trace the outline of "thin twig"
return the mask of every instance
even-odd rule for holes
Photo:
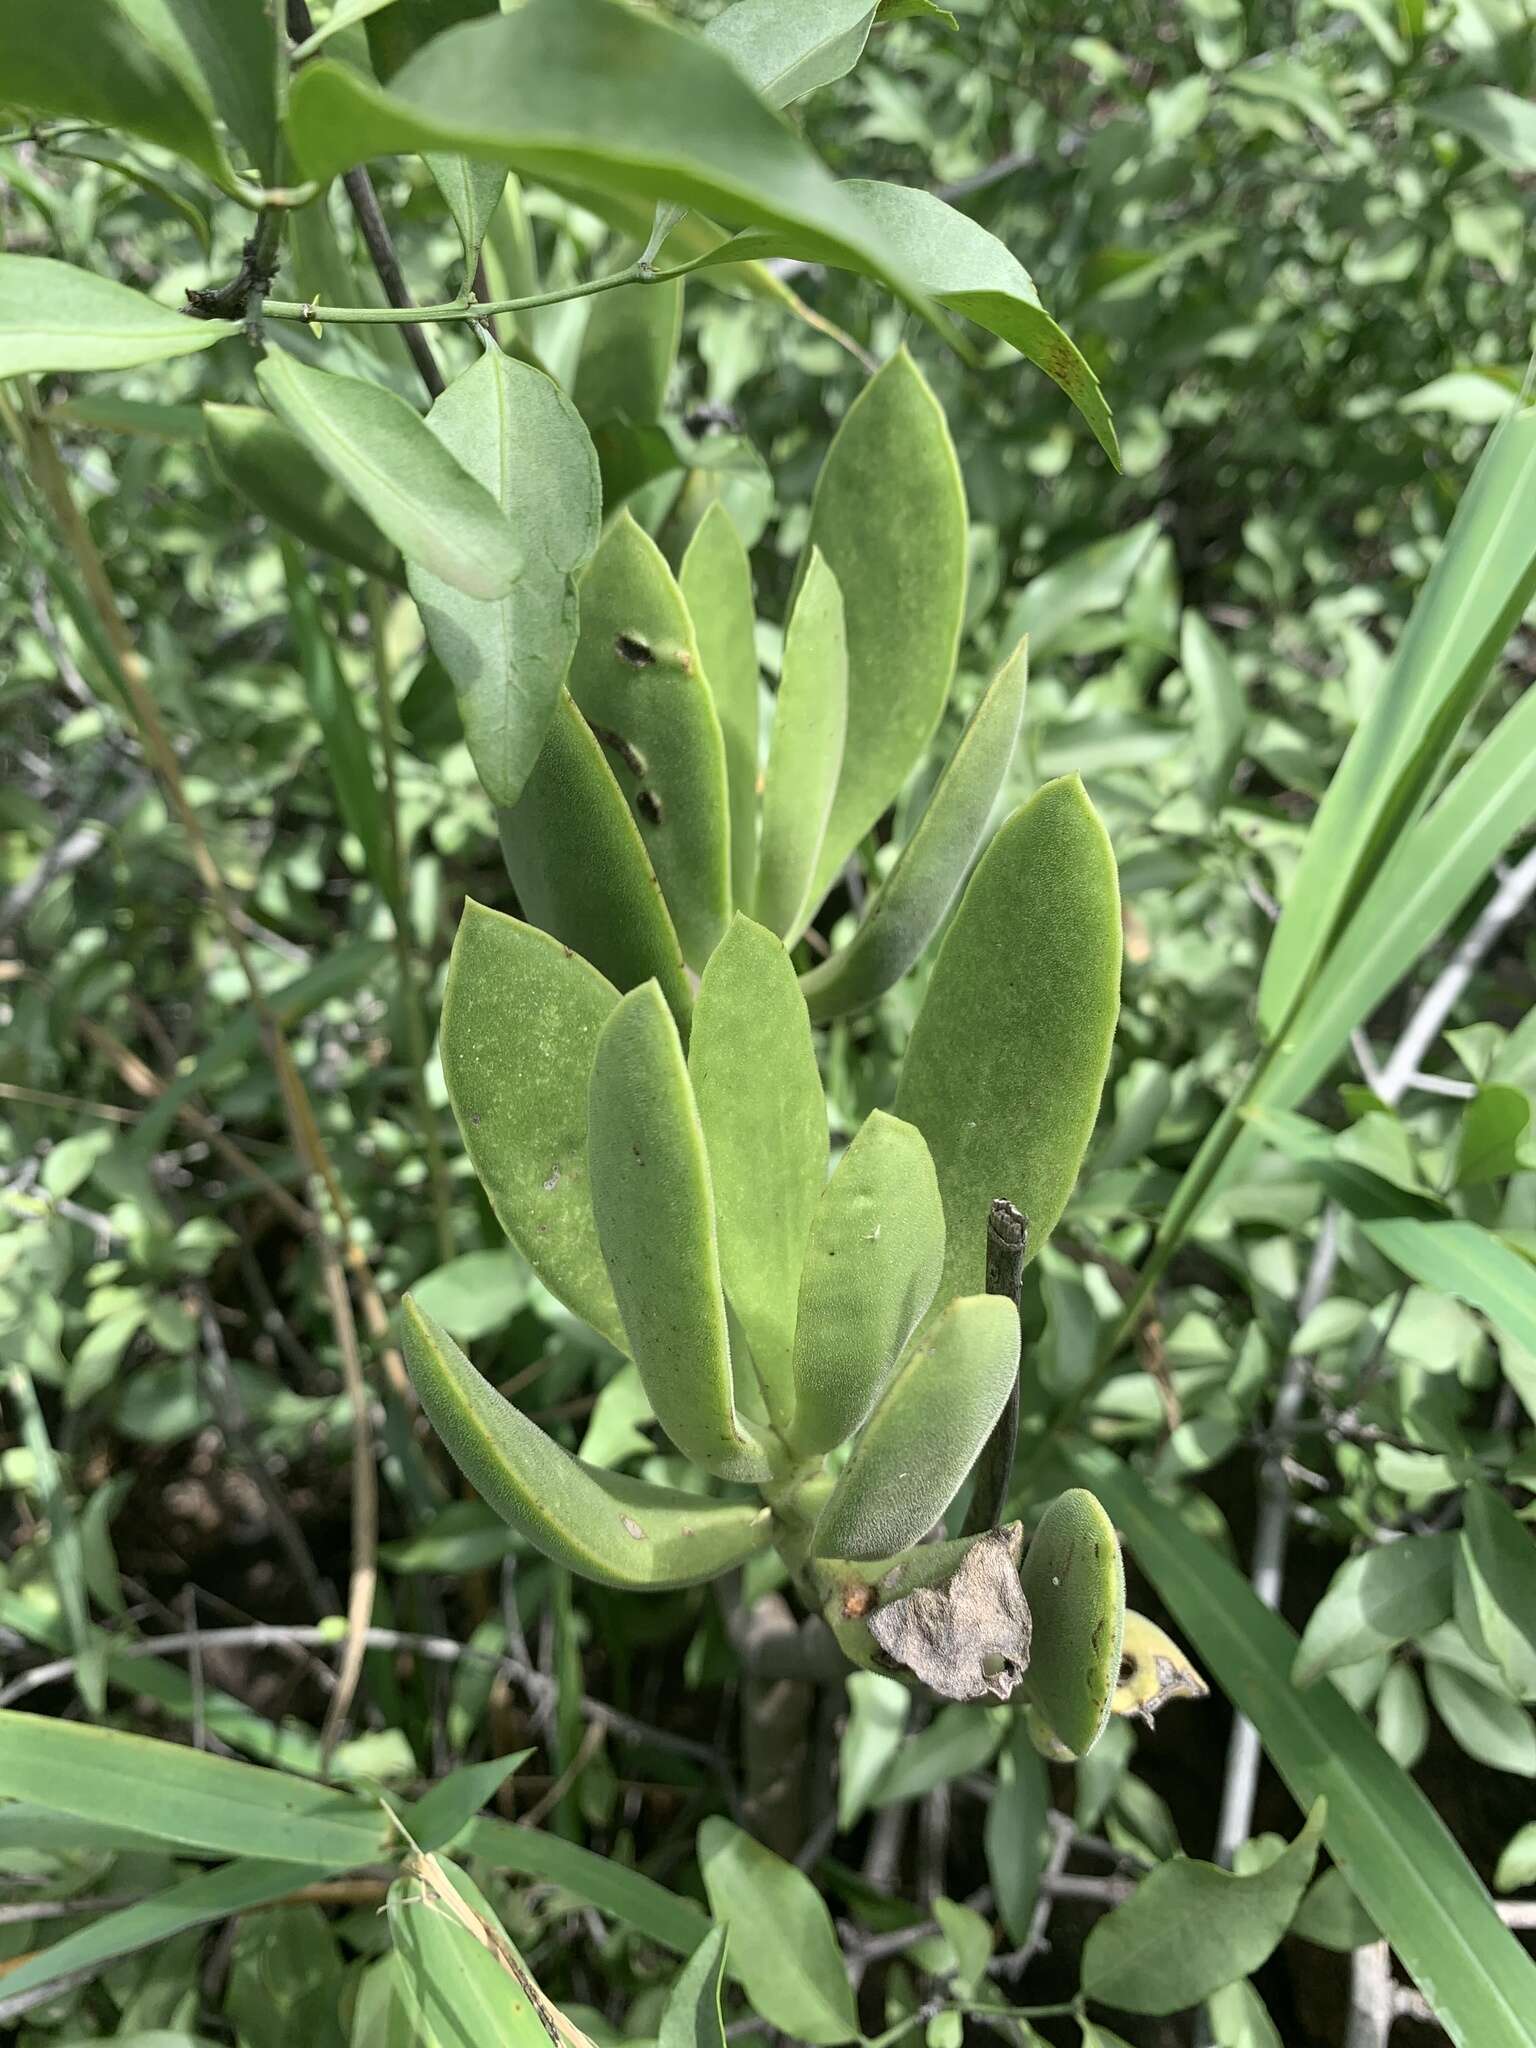
[[[363,1371],[349,1291],[339,1259],[327,1236],[317,1231],[315,1240],[321,1260],[328,1305],[340,1348],[345,1389],[351,1412],[353,1436],[351,1486],[351,1562],[347,1609],[347,1632],[336,1687],[328,1703],[321,1735],[322,1768],[328,1771],[361,1675],[377,1584],[378,1496],[369,1395]]]

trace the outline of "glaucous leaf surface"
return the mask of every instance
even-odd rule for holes
[[[1029,1222],[1028,1257],[1035,1257],[1065,1208],[1093,1130],[1119,1007],[1121,924],[1116,867],[1108,839],[1076,776],[1047,784],[1000,829],[977,866],[939,951],[903,1066],[895,1107],[924,1134],[937,1169],[947,1222],[946,1267],[939,1300],[978,1289],[983,1284],[987,1219],[993,1198],[1009,1199]]]
[[[816,2044],[837,2044],[859,2036],[856,2011],[830,1913],[810,1878],[723,1817],[706,1818],[698,1830],[699,1863],[712,1913],[732,1938],[733,1973],[738,1975],[755,2010],[795,2040]]]
[[[942,410],[911,356],[902,349],[876,373],[849,408],[828,451],[814,491],[807,550],[819,550],[843,595],[848,659],[848,711],[843,767],[811,895],[818,904],[850,855],[896,795],[925,751],[948,699],[965,597],[966,510],[962,481]]]
[[[240,322],[194,320],[98,273],[45,256],[0,254],[0,378],[53,372],[119,369],[197,352],[241,331]]]
[[[552,1560],[597,1583],[635,1590],[656,1590],[701,1582],[734,1568],[769,1542],[769,1515],[759,1504],[714,1502],[583,1464],[565,1451],[481,1375],[451,1338],[407,1297],[402,1313],[406,1360],[427,1415],[460,1469],[490,1507]]]
[[[590,1084],[587,1149],[597,1233],[632,1355],[659,1423],[675,1445],[696,1463],[722,1477],[756,1481],[769,1476],[768,1458],[737,1417],[709,1167],[702,1130],[677,1029],[656,983],[648,983],[623,998],[600,1033]]]
[[[385,580],[398,580],[400,559],[364,509],[313,456],[305,444],[262,407],[208,403],[201,415],[215,467],[231,488],[286,531],[326,553]]]
[[[732,901],[737,909],[749,909],[754,901],[758,826],[759,677],[755,638],[755,610],[750,560],[735,523],[719,500],[709,506],[690,540],[679,570],[679,585],[693,624],[696,642],[722,733],[727,770]]]
[[[612,1343],[624,1349],[624,1334],[598,1242],[587,1163],[588,1088],[599,1034],[619,1002],[617,991],[575,951],[543,932],[468,899],[464,908],[446,976],[441,1031],[441,1057],[448,1094],[470,1159],[501,1226],[547,1288]]]
[[[802,1240],[793,1349],[794,1413],[791,1441],[805,1455],[833,1450],[870,1416],[933,1297],[943,1268],[944,1218],[933,1163],[916,1129],[877,1109],[858,1132],[815,1202],[807,1240]]]
[[[765,774],[756,888],[756,920],[790,944],[798,939],[813,909],[821,857],[845,759],[848,706],[849,661],[844,602],[837,580],[814,545],[790,615]]]
[[[1294,1842],[1264,1869],[1243,1876],[1179,1855],[1156,1867],[1139,1883],[1134,1894],[1097,1923],[1089,1935],[1083,1954],[1083,1986],[1089,1996],[1123,2010],[1161,2014],[1182,2010],[1261,1967],[1281,1941],[1301,1901],[1315,1866],[1327,1803],[1319,1799]]]
[[[483,787],[499,808],[516,803],[544,743],[578,639],[577,579],[598,548],[601,502],[595,453],[575,406],[544,373],[491,348],[442,392],[428,416],[427,427],[459,465],[492,496],[523,546],[523,569],[504,596],[489,602],[470,596],[418,564],[408,568],[408,581],[434,651],[453,680],[467,743]]]
[[[800,978],[813,1022],[824,1023],[870,1005],[914,966],[944,919],[976,853],[1008,775],[1022,719],[1027,675],[1027,643],[1020,643],[985,691],[897,861],[867,906],[857,931],[845,947]]]
[[[1113,1525],[1093,1493],[1079,1487],[1061,1494],[1046,1510],[1030,1542],[1020,1577],[1032,1620],[1031,1659],[1024,1686],[1058,1742],[1075,1756],[1085,1755],[1104,1732],[1119,1672],[1125,1615],[1124,1567]]]
[[[517,803],[499,813],[500,838],[507,868],[525,917],[591,962],[621,991],[655,977],[683,1030],[692,1012],[692,993],[677,935],[635,819],[600,744],[567,691],[562,692],[542,748]]]
[[[813,153],[758,99],[729,58],[700,39],[605,0],[532,0],[512,13],[451,28],[414,56],[384,89],[326,59],[305,67],[293,86],[286,128],[304,174],[322,179],[375,156],[415,150],[454,149],[536,176],[573,181],[620,197],[676,201],[732,224],[761,223],[795,231],[801,253],[821,260],[848,262],[905,288],[873,227],[840,190]]]
[[[505,596],[524,570],[523,548],[493,497],[443,445],[408,403],[379,385],[313,368],[274,348],[257,364],[256,377],[263,394],[285,425],[305,443],[314,457],[358,502],[405,557],[468,596],[486,599]]]
[[[708,1155],[725,1292],[746,1337],[768,1414],[779,1428],[788,1427],[796,1399],[790,1359],[795,1349],[796,1307],[812,1224],[826,1179],[829,1144],[826,1107],[806,1010],[788,954],[772,934],[738,914],[707,965],[698,990],[689,1048],[689,1068]]]
[[[911,1347],[860,1435],[817,1524],[813,1543],[817,1555],[853,1559],[888,1557],[919,1541],[933,1528],[957,1494],[1011,1391],[1018,1364],[1020,1322],[1012,1302],[981,1294],[955,1300]]]
[[[638,825],[688,964],[701,972],[731,916],[725,747],[682,595],[659,548],[626,510],[610,525],[580,586],[580,633],[569,677],[569,691],[598,740]]]

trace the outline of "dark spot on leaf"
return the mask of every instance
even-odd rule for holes
[[[558,1187],[561,1177],[559,1165],[555,1164],[551,1169],[550,1173],[543,1183],[544,1192],[552,1192]]]
[[[614,646],[617,657],[631,666],[644,667],[652,664],[656,657],[648,642],[638,635],[622,632],[616,636]]]
[[[638,778],[646,773],[647,764],[644,756],[620,734],[610,728],[593,723],[590,728],[600,744],[617,755],[629,772]]]
[[[635,805],[642,818],[651,824],[659,826],[664,821],[664,809],[660,799],[652,789],[641,789],[636,793]]]

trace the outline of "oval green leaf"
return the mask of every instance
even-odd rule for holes
[[[585,1465],[562,1449],[480,1375],[452,1339],[407,1297],[403,1309],[404,1355],[424,1408],[459,1468],[490,1507],[556,1563],[599,1583],[634,1590],[657,1590],[703,1582],[733,1568],[768,1544],[771,1518],[758,1504],[714,1502]]]
[[[397,580],[401,565],[395,551],[363,509],[314,458],[306,446],[271,414],[258,407],[207,403],[201,411],[213,463],[227,484],[268,518],[304,542],[367,572],[388,580]]]
[[[1008,1198],[1029,1220],[1029,1257],[1037,1255],[1066,1205],[1093,1129],[1118,1012],[1122,928],[1115,863],[1106,834],[1076,776],[1047,784],[1000,829],[975,871],[938,955],[904,1063],[896,1111],[923,1131],[935,1162],[945,1206],[947,1245],[941,1300],[984,1284],[986,1223],[993,1198]]]
[[[788,953],[772,934],[738,914],[703,974],[696,1003],[689,1052],[689,1067],[709,1159],[724,1289],[749,1345],[768,1414],[782,1428],[795,1408],[791,1366],[802,1261],[826,1178],[829,1145],[826,1108],[808,1018]]]
[[[709,21],[704,33],[709,41],[728,55],[759,97],[779,108],[847,74],[861,57],[876,15],[876,0],[735,0]]]
[[[756,889],[756,919],[791,944],[799,937],[814,907],[813,892],[843,763],[848,711],[848,650],[843,599],[836,579],[814,546],[788,623],[762,802],[762,831]]]
[[[439,1045],[448,1095],[472,1163],[501,1226],[549,1291],[617,1346],[624,1349],[624,1334],[597,1238],[587,1167],[587,1096],[598,1036],[618,1003],[618,993],[588,962],[549,935],[467,899],[449,963]]]
[[[570,692],[595,734],[630,804],[688,963],[701,972],[730,918],[730,895],[725,755],[721,733],[681,593],[658,547],[625,511],[611,524],[580,586],[580,635],[569,677]]]
[[[980,844],[1008,775],[1022,719],[1027,677],[1027,642],[1021,642],[985,691],[914,830],[847,947],[802,977],[801,984],[813,1022],[824,1023],[868,1006],[892,986],[915,964],[944,919]]]
[[[816,1526],[814,1554],[857,1560],[890,1556],[924,1538],[955,1498],[1011,1391],[1018,1364],[1020,1336],[1017,1311],[1009,1300],[981,1295],[954,1300],[908,1353],[861,1434]]]
[[[794,2041],[835,2045],[859,2037],[856,2010],[830,1914],[811,1879],[723,1817],[710,1817],[698,1829],[698,1856],[711,1911],[732,1937],[733,1968],[755,2009]]]
[[[1020,1575],[1033,1623],[1031,1663],[1024,1683],[1032,1702],[1062,1746],[1076,1756],[1084,1756],[1098,1740],[1108,1720],[1119,1671],[1125,1611],[1124,1566],[1115,1529],[1094,1495],[1081,1487],[1062,1494],[1046,1509],[1033,1537]]]
[[[119,369],[197,352],[242,331],[240,322],[195,320],[113,280],[71,264],[40,256],[0,255],[0,379],[26,374]]]
[[[679,570],[679,585],[691,618],[697,646],[722,732],[727,770],[732,901],[738,909],[748,909],[754,902],[758,824],[759,674],[755,640],[755,611],[750,560],[736,525],[718,499],[709,506],[689,542]]]
[[[914,1127],[875,1110],[853,1140],[816,1204],[800,1275],[793,1358],[795,1405],[791,1439],[800,1454],[825,1453],[847,1439],[869,1416],[934,1296],[944,1265],[944,1216],[935,1173],[926,1145]]]
[[[554,715],[579,633],[577,579],[599,544],[601,505],[596,457],[580,417],[564,393],[543,373],[492,348],[445,390],[429,413],[426,426],[470,477],[485,488],[524,543],[525,567],[508,592],[495,602],[480,601],[418,564],[408,569],[408,581],[432,646],[454,683],[468,748],[485,791],[499,807],[515,803],[528,779]]]
[[[488,599],[506,595],[522,570],[522,549],[494,499],[447,450],[407,402],[377,384],[312,368],[274,349],[257,365],[256,378],[273,411],[302,440],[319,463],[355,498],[404,555],[470,596]]]
[[[677,1030],[658,987],[651,982],[622,999],[599,1036],[589,1090],[588,1159],[597,1232],[628,1342],[657,1419],[676,1446],[702,1467],[723,1477],[757,1481],[769,1476],[769,1461],[736,1416],[710,1175],[704,1140]]]

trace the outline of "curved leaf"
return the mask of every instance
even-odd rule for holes
[[[833,1449],[865,1423],[933,1298],[943,1269],[944,1217],[932,1160],[918,1131],[881,1111],[874,1111],[853,1140],[816,1205],[803,1260],[794,1333],[794,1419],[791,1435],[796,1451],[808,1455]]]
[[[274,522],[310,545],[388,581],[400,576],[399,557],[364,510],[313,457],[306,446],[271,414],[258,407],[206,403],[201,412],[213,463],[228,485]]]
[[[813,889],[843,763],[848,707],[848,656],[844,605],[838,582],[814,546],[788,624],[765,777],[756,892],[756,920],[792,945],[814,909]]]
[[[727,1819],[711,1816],[698,1829],[699,1862],[712,1913],[733,1937],[733,1967],[755,2009],[793,2040],[816,2044],[834,2044],[857,2039],[860,2027],[829,1910],[808,1875],[758,1843]]]
[[[645,423],[659,419],[676,359],[681,332],[684,286],[681,281],[640,283],[598,294],[590,302],[571,394],[583,417],[594,431],[610,420]]]
[[[656,2048],[726,2048],[721,1998],[728,1930],[716,1924],[688,1961],[672,1987],[660,2020]]]
[[[656,1590],[699,1583],[735,1567],[769,1542],[770,1516],[757,1503],[717,1503],[588,1466],[566,1453],[479,1374],[452,1339],[407,1297],[403,1309],[404,1355],[424,1408],[458,1466],[490,1507],[556,1563],[600,1583],[631,1590]]]
[[[440,1045],[444,1079],[467,1152],[501,1226],[549,1291],[622,1350],[625,1337],[599,1247],[587,1171],[587,1097],[598,1036],[618,1002],[618,993],[588,962],[548,935],[468,899],[452,951],[444,993]]]
[[[1006,1197],[1029,1221],[1028,1257],[1036,1256],[1065,1207],[1094,1126],[1118,1012],[1121,934],[1116,867],[1107,837],[1076,776],[1047,784],[1000,829],[975,871],[938,955],[904,1062],[896,1110],[924,1133],[937,1170],[947,1218],[946,1270],[939,1299],[979,1289],[984,1281],[986,1225],[992,1199]]]
[[[768,932],[738,914],[710,961],[699,985],[689,1051],[689,1066],[709,1159],[725,1292],[746,1336],[769,1415],[782,1428],[795,1407],[791,1366],[802,1261],[828,1168],[827,1114],[808,1018],[786,949]]]
[[[760,1480],[769,1475],[768,1460],[736,1417],[709,1169],[698,1114],[675,1024],[655,983],[648,983],[622,999],[599,1036],[589,1090],[588,1159],[598,1237],[633,1357],[658,1420],[676,1446],[705,1469],[731,1479]]]
[[[876,0],[736,0],[711,19],[704,32],[707,40],[727,54],[760,97],[779,108],[847,74],[861,57],[876,15]]]
[[[1030,1543],[1020,1576],[1033,1623],[1031,1664],[1025,1681],[1031,1700],[1059,1742],[1076,1757],[1086,1755],[1104,1731],[1118,1678],[1125,1616],[1124,1566],[1114,1527],[1093,1494],[1079,1487],[1062,1494],[1047,1508]]]
[[[854,401],[833,440],[815,487],[806,551],[819,549],[843,594],[848,652],[848,716],[843,768],[812,894],[818,903],[850,854],[880,817],[926,751],[949,693],[963,612],[967,521],[962,480],[941,407],[905,348],[885,364]]]
[[[495,500],[446,450],[408,403],[379,385],[309,367],[274,349],[256,367],[257,382],[276,413],[407,557],[471,596],[489,598],[504,596],[522,571],[522,550]]]
[[[724,745],[682,596],[659,549],[626,511],[611,524],[580,586],[580,635],[569,677],[569,690],[600,742],[632,809],[688,963],[701,972],[730,916],[728,828]]]
[[[816,1555],[853,1559],[885,1558],[919,1541],[934,1527],[958,1492],[1009,1395],[1017,1369],[1020,1339],[1018,1314],[1012,1303],[999,1297],[973,1296],[954,1300],[910,1350],[865,1427],[817,1523],[813,1546]]]
[[[119,5],[181,81],[194,101],[225,125],[266,181],[276,178],[278,153],[277,56],[274,13],[264,0],[116,0]]]
[[[0,255],[0,379],[26,374],[117,369],[197,352],[242,331],[240,322],[195,320],[124,285],[75,265],[40,256]]]
[[[748,908],[754,901],[758,826],[759,676],[755,639],[755,611],[750,561],[736,525],[718,499],[707,509],[688,544],[679,572],[679,585],[690,615],[701,660],[722,732],[727,772],[732,900],[738,909]]]
[[[894,985],[915,964],[944,919],[982,839],[1008,775],[1022,719],[1027,677],[1027,640],[1015,649],[981,698],[908,841],[846,948],[800,978],[812,1022],[823,1023],[865,1007]]]
[[[691,1013],[692,995],[678,940],[636,823],[598,742],[567,692],[562,691],[551,726],[518,803],[498,814],[503,853],[524,917],[584,956],[621,991],[655,977],[683,1029]]]
[[[873,226],[845,196],[809,149],[757,99],[730,59],[701,40],[606,0],[530,0],[514,12],[448,29],[414,56],[383,90],[339,64],[322,61],[305,67],[292,89],[287,130],[304,174],[324,179],[379,154],[437,149],[460,151],[554,180],[566,179],[620,197],[675,201],[731,223],[758,222],[795,231],[802,253],[867,270],[905,294],[906,286]]]
[[[408,569],[408,582],[433,649],[453,681],[469,751],[486,792],[499,807],[513,804],[523,789],[548,731],[576,647],[578,628],[577,578],[598,546],[602,502],[595,453],[577,411],[556,385],[538,370],[491,349],[443,391],[428,416],[427,427],[471,478],[486,488],[524,545],[524,568],[508,592],[494,603],[476,599],[419,565]]]

